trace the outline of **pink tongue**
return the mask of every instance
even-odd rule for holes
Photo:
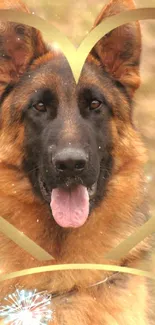
[[[52,190],[50,207],[51,206],[53,216],[56,222],[62,227],[74,227],[74,228],[82,226],[84,224],[88,217],[89,211],[89,197],[88,193],[87,188],[79,184],[76,188],[70,191],[66,191],[63,189],[55,188],[57,189]]]

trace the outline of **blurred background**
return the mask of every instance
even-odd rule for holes
[[[146,192],[148,192],[148,198],[150,209],[150,214],[155,216],[155,147],[155,73],[155,21],[151,20],[149,21],[141,21],[142,33],[142,40],[143,46],[141,66],[141,70],[142,84],[135,97],[135,106],[134,119],[137,126],[140,131],[145,144],[148,150],[149,160],[145,168],[146,180]],[[69,38],[75,46],[78,46],[88,33],[92,26],[96,17],[105,4],[109,2],[108,0],[59,0],[55,1],[47,0],[25,0],[24,2],[28,5],[32,13],[48,20]],[[155,6],[155,0],[135,0],[137,7],[148,7]]]

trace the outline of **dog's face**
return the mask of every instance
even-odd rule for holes
[[[31,182],[35,194],[40,196],[49,205],[55,220],[61,227],[79,227],[85,223],[92,210],[103,198],[106,192],[107,185],[116,164],[114,151],[115,142],[114,133],[117,139],[123,134],[124,126],[130,124],[132,128],[131,116],[132,96],[139,83],[138,69],[140,52],[140,39],[138,23],[129,25],[126,29],[121,28],[111,33],[98,43],[92,51],[85,64],[77,86],[67,61],[61,53],[48,52],[44,45],[38,47],[38,53],[27,67],[27,57],[26,58],[26,67],[17,82],[9,83],[2,93],[2,99],[1,106],[6,108],[7,103],[11,102],[8,116],[12,127],[16,128],[13,141],[18,142],[17,130],[21,127],[23,131],[22,144],[22,158],[20,165]],[[114,1],[102,12],[102,19],[120,8],[119,1]],[[12,25],[13,30],[26,40],[33,38],[31,28],[19,30]],[[4,114],[2,114],[2,129],[8,129],[8,123],[4,123]],[[17,68],[23,70],[24,63]],[[20,54],[17,47],[16,56]],[[12,46],[6,51],[12,51]],[[96,23],[100,23],[101,16]],[[128,0],[125,1],[128,8]],[[18,49],[24,51],[23,47]],[[125,32],[120,34],[120,30]]]
[[[30,178],[36,192],[51,205],[55,217],[58,222],[64,226],[77,226],[85,221],[90,210],[99,199],[103,197],[103,193],[105,189],[106,182],[111,172],[112,159],[111,154],[112,143],[111,138],[110,121],[112,114],[112,107],[106,91],[107,85],[114,93],[115,83],[94,64],[86,64],[80,80],[77,86],[76,85],[66,59],[58,58],[50,60],[38,68],[31,72],[19,83],[18,88],[15,92],[14,100],[19,108],[21,102],[20,93],[27,99],[22,108],[22,121],[25,127],[25,150],[24,167]],[[74,215],[73,219],[67,220],[68,213]],[[70,210],[65,213],[65,208]],[[62,216],[62,222],[58,218]]]

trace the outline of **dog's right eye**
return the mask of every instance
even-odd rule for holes
[[[34,105],[33,106],[36,110],[42,112],[46,112],[46,105],[44,103],[40,102]]]
[[[95,110],[99,108],[100,108],[101,104],[101,101],[96,100],[92,100],[90,104],[90,110]]]

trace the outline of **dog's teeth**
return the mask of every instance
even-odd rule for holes
[[[95,182],[89,189],[88,187],[88,192],[90,197],[92,197],[95,193],[97,184]]]

